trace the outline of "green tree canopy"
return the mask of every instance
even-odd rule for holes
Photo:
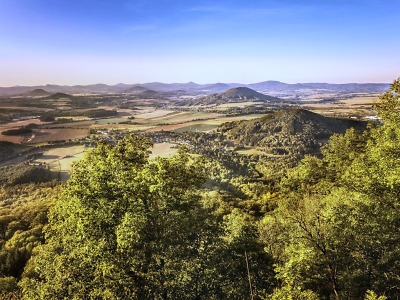
[[[344,136],[334,135],[322,152],[323,158],[307,157],[282,180],[281,198],[277,209],[263,220],[262,227],[263,237],[268,245],[275,245],[268,250],[281,262],[276,265],[277,277],[282,281],[282,288],[276,291],[274,295],[312,291],[317,293],[322,299],[363,299],[368,289],[393,299],[400,294],[400,200],[400,122],[399,98],[400,78],[391,85],[391,89],[381,97],[376,107],[383,123],[371,128],[364,134],[349,130]],[[372,291],[366,297],[373,298]]]
[[[244,293],[248,294],[245,252],[248,248],[256,295],[264,294],[271,289],[273,275],[272,262],[259,243],[256,229],[253,225],[247,234],[242,219],[224,218],[203,205],[200,190],[206,178],[201,157],[187,155],[182,149],[171,159],[160,158],[148,160],[150,141],[132,134],[114,146],[101,142],[98,147],[88,152],[84,159],[75,165],[70,179],[62,190],[56,204],[49,217],[49,225],[46,231],[46,244],[37,248],[25,271],[21,285],[24,299],[242,299]]]
[[[202,255],[217,234],[211,235],[210,231],[214,230],[214,223],[205,221],[206,213],[202,208],[196,191],[204,181],[204,176],[198,161],[181,152],[174,159],[164,159],[148,160],[150,141],[132,135],[119,142],[115,147],[101,142],[96,149],[88,152],[85,158],[74,166],[71,178],[66,185],[50,215],[46,236],[46,244],[37,250],[37,254],[25,271],[26,278],[22,284],[25,299],[85,299],[89,298],[120,299],[135,298],[142,299],[165,298],[180,292],[184,293],[189,292],[189,284],[195,286],[195,279],[202,276],[201,265],[191,264],[190,258]],[[192,294],[200,293],[202,287],[198,286],[199,290],[191,289]]]

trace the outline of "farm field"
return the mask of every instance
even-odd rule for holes
[[[126,117],[119,117],[115,118],[105,118],[97,119],[95,123],[100,125],[117,124],[121,122],[125,122],[129,119]]]
[[[32,119],[22,120],[10,122],[11,123],[0,124],[0,131],[6,130],[11,128],[15,128],[29,125],[30,124],[34,124],[39,125],[46,124],[46,122],[43,122],[36,118],[34,118]]]
[[[0,141],[5,142],[11,142],[17,144],[22,144],[24,141],[25,140],[30,138],[32,136],[30,135],[16,135],[12,136],[4,135],[0,134]],[[2,131],[4,130],[0,128],[0,131]]]
[[[35,107],[16,106],[12,105],[1,105],[0,103],[0,112],[1,114],[2,110],[20,110],[24,111],[35,112],[49,111],[52,109],[47,109]]]
[[[323,93],[319,94],[314,94],[308,95],[303,99],[306,100],[316,100],[318,101],[323,100],[329,98],[333,98],[338,94],[332,93]]]
[[[83,128],[78,128],[74,129],[70,128],[55,128],[53,129],[42,129],[39,131],[33,133],[29,138],[25,138],[24,143],[28,143],[33,144],[51,142],[63,140],[71,140],[83,138],[88,135],[88,129]]]
[[[51,148],[46,150],[42,152],[44,155],[34,161],[36,163],[44,163],[49,166],[52,171],[60,174],[60,179],[65,180],[69,178],[69,173],[71,169],[72,163],[78,160],[83,158],[85,151],[85,146],[81,145],[74,145],[70,146],[64,146],[55,148]]]
[[[86,129],[90,128],[90,126],[94,124],[94,121],[78,121],[74,122],[69,122],[63,123],[49,124],[41,127],[48,129],[55,128],[68,128],[73,129],[82,128]]]
[[[339,103],[344,103],[342,104],[353,106],[366,105],[370,106],[374,104],[374,103],[378,97],[378,95],[376,96],[359,96],[350,98],[343,100],[339,100]]]
[[[0,135],[0,141],[6,141],[33,147],[57,141],[68,141],[88,137],[92,129],[94,133],[100,130],[105,132],[98,132],[97,138],[108,138],[113,135],[107,131],[132,132],[141,132],[150,133],[159,131],[190,132],[210,132],[223,123],[244,120],[248,120],[265,116],[267,113],[260,113],[237,115],[230,115],[225,113],[236,108],[239,114],[242,108],[253,107],[256,112],[261,102],[249,101],[219,104],[210,111],[206,108],[181,108],[175,109],[168,105],[175,103],[174,102],[146,99],[126,100],[126,96],[114,97],[104,96],[104,99],[112,99],[105,102],[99,94],[99,100],[90,100],[92,96],[73,100],[65,99],[28,99],[29,103],[25,103],[23,99],[16,99],[15,106],[12,99],[5,100],[0,105],[0,113],[9,123],[0,124],[0,132],[12,129],[22,128],[29,125],[33,133],[22,135]],[[362,119],[376,114],[372,109],[373,101],[377,98],[377,94],[360,93],[346,94],[316,94],[304,97],[297,107],[307,109],[323,115],[341,117]],[[72,162],[82,157],[84,146],[61,146],[57,148],[53,146],[45,152],[42,161],[61,171],[62,178],[66,179]],[[154,145],[151,156],[153,158],[159,156],[168,157],[177,152],[176,144],[164,143]],[[52,111],[66,111],[65,115],[60,114],[56,115],[55,122],[44,122],[37,117],[45,113],[51,115]],[[117,114],[92,119],[92,117],[87,113],[94,110],[116,111]],[[266,154],[256,148],[246,148],[236,151],[241,155]],[[11,162],[24,160],[25,156],[14,158]],[[28,153],[37,153],[43,150],[39,149],[33,149]],[[35,107],[36,101],[42,106]],[[119,102],[113,99],[123,99]],[[76,107],[73,101],[78,101]],[[279,103],[274,107],[279,109]]]
[[[194,123],[191,125],[187,126],[178,128],[173,130],[175,132],[181,133],[184,132],[208,132],[217,128],[218,126],[219,125],[207,124],[198,123]]]
[[[190,111],[181,112],[173,112],[166,115],[152,118],[147,118],[143,120],[136,116],[135,120],[139,123],[148,124],[154,124],[173,123],[175,124],[188,122],[201,119],[210,119],[219,118],[224,116],[223,114],[219,114],[206,112],[202,112]]]
[[[256,105],[260,105],[263,103],[257,102],[247,101],[249,102],[243,102],[231,103],[227,103],[218,105],[213,109],[224,111],[230,108],[237,107],[246,107]]]
[[[212,130],[216,128],[223,123],[228,122],[243,120],[248,120],[261,117],[267,114],[248,114],[250,115],[236,116],[226,116],[222,115],[221,117],[216,117],[212,119],[208,119],[189,122],[184,123],[180,123],[165,125],[156,126],[145,131],[147,132],[168,131],[184,132],[185,131],[195,132],[196,131],[206,132]]]
[[[153,119],[163,117],[170,114],[175,114],[176,112],[172,110],[159,110],[148,108],[148,109],[140,111],[138,111],[142,113],[134,115],[136,117],[134,118],[143,119]]]

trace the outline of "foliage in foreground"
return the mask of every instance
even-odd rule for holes
[[[205,179],[200,161],[182,152],[172,159],[159,158],[154,161],[148,160],[150,143],[139,137],[129,136],[115,146],[102,143],[77,164],[55,207],[51,212],[46,237],[46,244],[36,248],[36,254],[25,269],[24,278],[21,285],[25,299],[63,299],[67,298],[84,299],[241,299],[248,290],[246,263],[244,255],[248,253],[252,269],[255,295],[262,295],[271,290],[273,279],[272,262],[259,242],[257,230],[241,212],[234,212],[223,219],[202,205],[199,190]]]
[[[47,211],[52,202],[51,197],[53,190],[53,184],[48,184],[36,185],[30,184],[16,187],[0,188],[0,299],[6,294],[8,294],[7,299],[13,299],[10,295],[17,297],[18,293],[17,283],[21,276],[27,262],[30,258],[35,247],[44,242],[43,226],[47,223]]]
[[[392,85],[392,89],[382,96],[377,108],[384,124],[362,134],[350,129],[345,135],[337,135],[331,138],[329,144],[322,149],[323,158],[307,157],[281,181],[281,198],[275,211],[265,217],[261,226],[265,243],[272,246],[269,251],[279,262],[276,266],[277,277],[281,280],[283,286],[274,293],[279,295],[288,290],[299,291],[312,291],[322,299],[362,299],[367,291],[366,299],[378,299],[375,293],[396,300],[400,292],[400,203],[399,199],[400,183],[400,148],[399,105],[400,79]]]

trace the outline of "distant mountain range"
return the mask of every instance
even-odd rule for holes
[[[72,94],[81,93],[139,93],[148,90],[159,92],[166,92],[183,91],[190,95],[200,95],[198,94],[209,95],[224,92],[232,88],[243,87],[247,87],[259,92],[268,93],[300,93],[303,91],[311,90],[323,92],[381,92],[386,91],[389,87],[389,83],[356,83],[340,84],[318,83],[305,83],[289,84],[277,81],[266,81],[252,84],[228,83],[198,84],[193,82],[183,83],[167,83],[155,82],[140,84],[124,84],[108,85],[104,84],[82,85],[72,85],[74,86],[60,85],[28,86],[0,87],[0,95],[4,96],[19,95],[32,92],[36,90],[41,90],[41,92],[55,93],[59,92]],[[38,91],[32,94],[34,95],[40,92]]]

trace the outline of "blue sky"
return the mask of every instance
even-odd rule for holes
[[[212,1],[160,1],[97,0],[0,0],[0,86],[46,84],[135,83],[155,81],[170,82],[183,82],[194,81],[200,83],[223,82],[236,82],[249,83],[270,80],[277,80],[290,83],[303,82],[390,82],[400,75],[400,0],[336,0]]]

